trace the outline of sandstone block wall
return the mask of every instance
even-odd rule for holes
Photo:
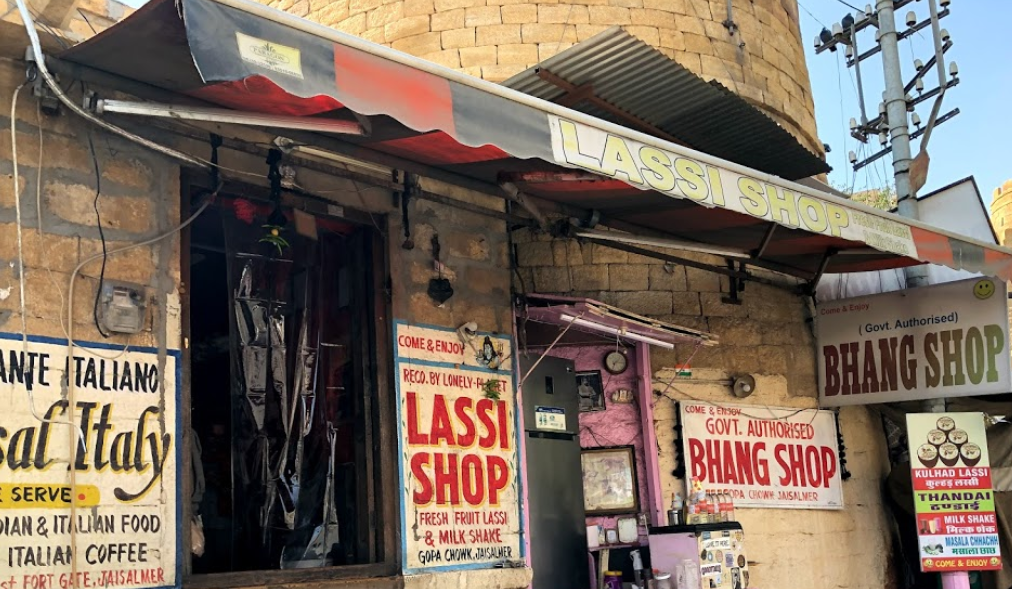
[[[993,199],[990,208],[990,215],[991,223],[1001,245],[1005,245],[1009,243],[1012,236],[1012,180],[1007,180],[1001,186],[994,189],[993,194]]]
[[[415,245],[410,251],[403,248],[403,226],[398,215],[390,215],[389,253],[395,318],[454,328],[470,321],[476,322],[481,330],[511,334],[513,329],[508,244],[505,222],[445,205],[422,200],[413,200],[411,206],[409,229]],[[438,236],[443,276],[451,281],[455,294],[442,306],[437,306],[426,293],[430,279],[440,276],[432,256],[433,236]],[[424,184],[474,204],[504,210],[502,200],[431,182]]]
[[[144,239],[178,224],[179,170],[165,158],[100,131],[73,115],[39,116],[29,88],[21,91],[15,121],[9,119],[11,99],[15,88],[24,80],[24,64],[0,59],[0,100],[4,133],[0,141],[0,331],[21,332],[19,281],[24,278],[27,328],[30,334],[66,338],[66,310],[71,274],[81,261],[103,251],[94,206],[96,195],[95,166],[87,143],[90,132],[102,179],[98,205],[108,251]],[[135,283],[145,287],[149,296],[146,330],[128,338],[132,346],[179,348],[179,259],[178,237],[108,257],[104,278]],[[74,340],[107,341],[97,332],[91,315],[102,262],[97,259],[82,268],[74,284],[73,315]],[[18,274],[12,143],[8,129],[15,125],[21,203],[24,276]],[[122,343],[126,338],[114,335],[111,343]],[[43,231],[37,232],[40,213]]]
[[[727,18],[726,0],[260,0],[271,6],[492,82],[500,82],[577,43],[586,40],[612,26],[620,26],[707,80],[715,79],[769,114],[816,154],[823,151],[817,135],[810,83],[802,44],[796,0],[733,0],[733,19],[740,31],[733,37],[721,23]]]
[[[522,283],[517,285],[519,291],[563,294],[594,298],[633,312],[719,335],[722,345],[699,349],[692,358],[692,366],[752,373],[783,375],[786,392],[793,397],[816,398],[814,342],[808,304],[804,298],[775,287],[748,282],[741,306],[721,302],[728,289],[727,278],[708,271],[665,263],[659,260],[573,240],[553,240],[547,236],[522,230],[515,233]],[[654,366],[673,366],[686,361],[694,349],[690,346],[678,346],[673,350],[654,349],[652,355]],[[713,256],[683,253],[684,257],[721,266],[724,262]],[[781,277],[785,284],[790,285],[792,280]]]
[[[720,345],[695,350],[693,346],[676,346],[673,350],[650,348],[655,398],[654,411],[663,496],[684,491],[684,482],[671,474],[677,465],[674,429],[676,417],[675,400],[693,398],[721,404],[751,404],[759,414],[764,406],[808,408],[817,407],[816,351],[807,299],[779,288],[748,282],[740,306],[721,302],[728,289],[727,279],[718,274],[573,240],[559,240],[522,230],[515,233],[520,268],[516,284],[520,291],[591,297],[639,314],[719,335]],[[890,469],[879,419],[862,407],[842,409],[840,419],[852,478],[844,484],[844,511],[740,509],[737,513],[745,529],[753,588],[836,585],[855,589],[880,589],[886,584],[889,549],[888,518],[882,507],[880,485]],[[713,383],[747,373],[757,377],[756,392],[745,400],[734,399],[728,386]],[[715,257],[684,252],[679,255],[719,266],[723,263]],[[674,379],[673,369],[690,363],[693,377]],[[789,287],[792,279],[777,277]]]

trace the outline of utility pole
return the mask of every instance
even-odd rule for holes
[[[900,58],[898,34],[896,28],[894,9],[894,0],[878,0],[876,7],[878,18],[879,41],[881,48],[885,86],[884,99],[886,110],[886,123],[892,148],[894,177],[899,216],[915,219],[919,219],[918,202],[910,181],[910,166],[912,159],[908,121],[906,93],[904,87]],[[911,288],[927,285],[927,270],[923,264],[905,268],[906,287]]]
[[[836,51],[838,45],[845,45],[849,65],[855,67],[861,114],[861,122],[851,119],[851,135],[865,144],[869,135],[878,134],[884,149],[859,163],[854,152],[850,152],[849,159],[855,171],[891,152],[893,156],[893,168],[899,215],[916,220],[919,216],[915,185],[911,177],[912,154],[911,139],[923,134],[919,158],[927,169],[927,143],[933,128],[960,113],[957,108],[939,117],[939,111],[946,89],[958,84],[958,69],[953,62],[949,69],[951,80],[946,80],[944,54],[952,45],[947,32],[939,27],[940,19],[949,14],[948,7],[952,0],[937,0],[945,10],[938,12],[935,0],[927,0],[931,17],[919,22],[913,10],[906,15],[907,30],[900,32],[896,29],[895,11],[913,0],[876,0],[875,12],[868,5],[863,14],[845,16],[839,24],[834,24],[832,31],[824,28],[816,39],[817,54],[827,50]],[[905,85],[900,57],[899,41],[931,25],[935,53],[927,64],[915,59],[916,75]],[[879,116],[868,121],[861,77],[860,61],[881,52],[884,83],[883,101],[879,107]],[[936,96],[927,127],[920,129],[920,119],[915,112],[912,118],[918,129],[914,134],[910,133],[908,111],[913,112],[915,105]],[[949,572],[941,574],[943,589],[970,589],[968,572]],[[905,268],[906,287],[911,288],[927,285],[927,268],[923,265]],[[863,53],[858,52],[857,33],[868,28],[877,28],[877,46]],[[932,64],[938,67],[938,88],[925,93],[923,78]],[[922,403],[925,412],[945,412],[946,399],[932,399]],[[919,96],[915,99],[908,94],[915,87]]]
[[[939,117],[938,110],[946,89],[958,84],[957,69],[953,63],[950,68],[952,80],[945,80],[944,54],[952,45],[947,32],[938,27],[939,20],[948,15],[950,0],[938,0],[945,10],[938,12],[935,0],[929,0],[930,18],[919,21],[913,11],[906,13],[906,30],[899,31],[896,26],[896,11],[914,0],[876,0],[875,10],[869,4],[863,13],[848,14],[830,30],[825,28],[816,39],[817,53],[836,50],[841,45],[846,47],[847,65],[856,69],[858,96],[861,112],[861,122],[851,118],[851,136],[866,144],[870,135],[878,135],[884,148],[859,163],[853,150],[848,158],[856,171],[892,152],[893,168],[899,215],[918,220],[917,183],[911,178],[911,167],[914,160],[911,141],[920,135],[924,135],[919,156],[926,168],[926,145],[932,127],[947,121],[960,112],[957,108]],[[914,64],[916,72],[912,80],[905,85],[898,42],[931,26],[936,49],[927,66],[917,59]],[[884,86],[883,99],[876,118],[869,120],[866,111],[861,61],[881,53]],[[926,129],[921,127],[920,119],[915,112],[912,117],[918,131],[910,132],[908,112],[914,112],[914,106],[932,97],[937,97]],[[911,288],[927,285],[927,268],[922,265],[905,268],[906,287]],[[858,53],[858,34],[867,29],[877,29],[875,46],[862,53]],[[937,64],[939,87],[925,93],[923,77],[932,64]],[[913,99],[909,93],[915,87],[919,96]]]

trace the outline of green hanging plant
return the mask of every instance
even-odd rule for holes
[[[489,399],[496,400],[500,400],[500,392],[502,380],[495,379],[491,379],[485,381],[482,387],[484,397]]]
[[[284,248],[290,247],[290,245],[285,238],[281,236],[282,227],[278,225],[262,225],[263,228],[268,230],[267,234],[259,240],[259,242],[268,243],[273,245],[277,248],[279,255],[283,253]]]

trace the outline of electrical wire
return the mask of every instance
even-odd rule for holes
[[[829,28],[808,9],[799,1],[798,3],[799,7],[803,9],[808,15],[824,28]]]
[[[66,95],[65,91],[61,88],[47,68],[43,51],[33,17],[25,0],[15,0],[31,44],[32,53],[35,60],[34,66],[53,93],[67,108],[79,116],[110,132],[128,139],[155,151],[203,169],[210,168],[207,164],[187,154],[160,144],[130,132],[91,114]]]
[[[861,9],[843,0],[837,0],[839,3],[851,9],[856,11],[860,14],[864,13],[863,9]]]
[[[93,207],[96,217],[98,230],[101,242],[102,258],[100,273],[93,304],[93,319],[98,333],[104,338],[109,338],[110,334],[105,331],[99,318],[99,304],[104,286],[105,275],[107,263],[107,246],[99,206],[99,202],[101,195],[101,172],[90,128],[87,133],[88,144],[93,162],[96,180],[96,186]]]
[[[17,255],[19,286],[19,310],[21,325],[22,352],[27,356],[28,350],[27,309],[26,298],[23,235],[23,224],[20,194],[20,177],[17,148],[16,123],[16,112],[18,97],[23,88],[27,87],[28,81],[18,86],[14,91],[11,103],[10,118],[10,131],[12,146],[13,183],[15,207]],[[83,446],[86,439],[83,429],[77,424],[71,421],[62,421],[49,419],[39,415],[36,409],[33,388],[33,384],[25,387],[29,403],[29,408],[33,418],[42,423],[70,426],[78,435]]]

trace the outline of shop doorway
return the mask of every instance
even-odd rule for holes
[[[375,257],[380,254],[375,227],[224,193],[193,224],[186,242],[188,264],[184,271],[189,332],[189,396],[193,476],[191,512],[199,518],[204,553],[190,556],[193,575],[288,569],[307,569],[376,563],[382,560],[383,532],[378,470],[379,416],[374,398],[377,372]]]

